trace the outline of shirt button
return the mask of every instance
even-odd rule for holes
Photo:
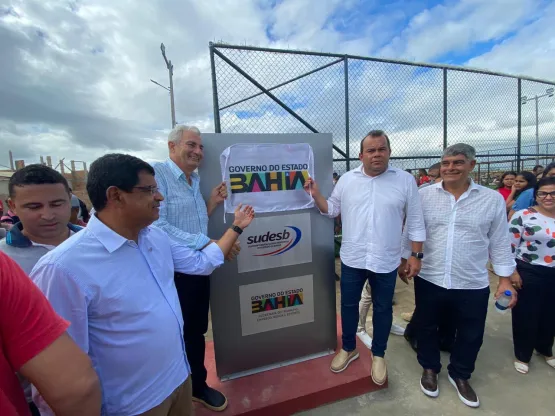
[[[150,252],[152,252],[152,247],[151,247],[147,250]]]

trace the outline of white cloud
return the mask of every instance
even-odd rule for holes
[[[538,9],[542,0],[499,0],[493,1],[471,0],[460,0],[437,5],[429,9],[425,9],[412,18],[406,28],[378,53],[383,56],[393,56],[411,60],[424,61],[435,60],[448,53],[457,52],[465,52],[476,43],[495,41],[516,30],[525,22],[529,21],[534,15],[533,11]]]
[[[197,125],[204,131],[214,131],[208,42],[222,40],[230,43],[367,55],[371,53],[406,59],[435,60],[450,53],[468,53],[476,44],[497,43],[491,50],[468,61],[468,65],[551,78],[555,59],[554,5],[546,7],[541,0],[453,1],[424,10],[415,11],[416,6],[383,9],[380,1],[290,0],[155,1],[138,3],[130,0],[108,1],[7,0],[8,6],[0,6],[0,79],[0,146],[6,151],[0,155],[0,164],[7,165],[7,149],[13,149],[15,157],[37,162],[39,154],[89,161],[108,151],[130,152],[146,159],[160,159],[166,156],[166,135],[170,121],[168,92],[149,82],[150,77],[167,86],[167,71],[158,47],[163,41],[174,66],[177,121]],[[410,68],[368,63],[350,65],[351,127],[352,152],[356,153],[358,136],[377,125],[390,130],[399,141],[398,151],[429,151],[441,143],[441,77],[435,72],[423,73]],[[514,131],[514,91],[501,84],[468,77],[449,85],[449,101],[466,104],[450,109],[450,139],[493,140],[505,144]],[[274,91],[287,103],[294,103],[297,111],[321,131],[333,132],[337,145],[343,148],[344,129],[342,63]],[[330,62],[335,58],[301,57],[285,60],[283,55],[259,54],[260,60],[252,60],[253,54],[223,51],[267,88]],[[262,96],[232,108],[259,116],[245,120],[229,110],[221,120],[229,131],[304,132],[308,130],[266,97]],[[251,83],[238,76],[220,80],[220,105],[225,105],[259,91]],[[554,131],[555,106],[544,102],[540,110],[541,132]],[[525,140],[533,140],[535,122],[531,104],[523,111]],[[523,83],[529,96],[538,92],[537,85]],[[227,67],[217,58],[219,70]]]

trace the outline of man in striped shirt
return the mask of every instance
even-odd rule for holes
[[[208,201],[203,200],[199,187],[199,177],[195,172],[203,158],[203,148],[200,132],[196,127],[179,125],[170,132],[168,139],[169,157],[163,162],[153,164],[158,187],[165,199],[160,206],[160,218],[154,224],[164,230],[171,238],[196,250],[201,250],[213,241],[207,236],[208,219],[212,212],[227,196],[227,189],[225,183],[218,184],[212,191]],[[204,365],[205,351],[205,334],[208,328],[208,317],[210,293],[210,280],[205,276],[185,275],[175,272],[175,282],[183,314],[184,326],[184,338],[187,354],[192,372],[193,400],[201,403],[212,411],[223,411],[227,406],[227,399],[223,394],[209,387],[206,382],[207,372]],[[239,247],[237,243],[228,260],[232,258],[238,253]]]

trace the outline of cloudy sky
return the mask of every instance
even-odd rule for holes
[[[253,0],[0,0],[0,165],[8,165],[8,150],[28,163],[38,161],[39,155],[90,162],[103,153],[117,151],[131,153],[149,160],[164,159],[170,117],[168,92],[148,81],[152,78],[167,86],[167,72],[158,46],[164,41],[168,57],[173,61],[177,122],[196,125],[206,132],[214,130],[208,45],[210,41],[329,52],[476,67],[501,72],[555,80],[555,2],[548,0]],[[441,148],[441,73],[354,63],[350,65],[354,137],[369,127],[384,126],[398,134],[397,151],[409,150],[412,137],[429,138],[429,149]],[[514,137],[516,80],[453,75],[449,80],[449,98],[454,104],[449,120],[454,140],[472,136],[476,142],[494,137],[500,148]],[[342,97],[337,68],[330,67],[327,72],[285,88],[278,93],[321,131],[337,131],[336,140],[341,134]],[[289,121],[262,97],[221,114],[227,131],[245,131],[241,124],[248,120],[252,129],[275,131],[304,131]],[[249,69],[267,86],[283,81],[283,77],[333,60],[253,61],[253,56],[228,54]],[[541,101],[540,118],[543,138],[555,132],[555,97]],[[235,78],[223,89],[220,106],[242,97],[242,92],[257,92],[251,85]],[[523,111],[525,140],[533,137],[535,122],[532,102]],[[545,85],[523,84],[527,96],[545,92]],[[218,59],[221,74],[233,73]],[[326,107],[326,111],[316,114],[312,109]]]

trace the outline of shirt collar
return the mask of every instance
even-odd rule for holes
[[[363,175],[364,176],[372,178],[372,177],[366,174],[363,169],[364,169],[364,167],[362,163],[355,171],[355,173],[359,173]],[[393,166],[389,165],[386,171],[387,172],[396,172],[396,170]],[[383,173],[381,174],[377,176],[379,176],[383,175]]]
[[[86,229],[91,232],[97,239],[106,249],[109,253],[113,253],[129,241],[124,237],[120,235],[114,231],[97,218],[96,214],[91,217]],[[149,231],[148,227],[142,230],[141,230],[140,234],[144,233]]]
[[[471,177],[470,179],[469,177],[470,183],[469,187],[465,193],[473,191],[480,191],[480,186],[473,181]],[[443,187],[443,181],[440,182],[429,186],[432,186],[439,190],[441,190],[445,192],[447,192]]]
[[[178,179],[184,174],[184,173],[174,161],[169,158],[167,158],[165,162],[165,163],[168,167],[177,180]],[[194,171],[191,175],[191,179],[192,177],[193,179],[197,176],[195,172]]]
[[[19,222],[14,224],[8,232],[6,236],[6,243],[10,246],[18,248],[27,248],[32,246],[33,244],[23,233],[23,223]],[[67,226],[69,230],[75,233],[79,232],[83,228],[72,224],[68,224]]]

